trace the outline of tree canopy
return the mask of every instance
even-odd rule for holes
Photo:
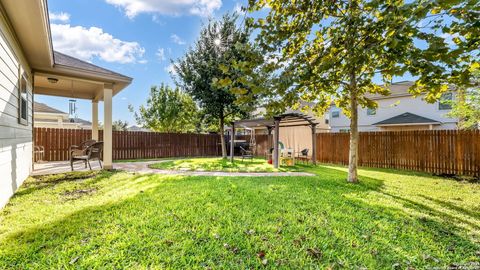
[[[160,86],[152,86],[150,92],[146,105],[141,105],[137,113],[135,111],[135,118],[138,124],[153,131],[160,132],[195,132],[199,123],[198,108],[190,95],[177,88],[174,89],[162,83]]]
[[[178,85],[193,97],[198,103],[206,117],[213,119],[218,123],[218,130],[223,135],[224,127],[228,120],[232,120],[236,117],[247,117],[249,112],[253,110],[256,99],[246,93],[254,93],[260,83],[255,78],[252,66],[257,65],[258,57],[253,61],[244,61],[248,59],[252,60],[254,50],[245,49],[250,48],[249,33],[245,28],[237,26],[237,16],[228,14],[217,20],[211,20],[200,30],[200,36],[193,47],[180,59],[175,64],[175,79]],[[226,146],[222,135],[222,155],[226,158]]]
[[[457,117],[459,120],[459,128],[464,129],[480,129],[480,71],[477,71],[474,75],[471,87],[460,88],[457,90],[456,99],[452,103],[452,109],[448,116],[453,117]]]
[[[432,102],[438,99],[448,88],[449,83],[468,84],[472,67],[478,59],[479,37],[479,2],[475,0],[465,1],[435,1],[415,0],[406,2],[399,0],[352,0],[318,1],[302,0],[294,1],[272,0],[249,0],[249,11],[253,13],[260,10],[267,11],[267,16],[262,16],[262,11],[247,20],[248,25],[260,30],[256,39],[270,59],[269,64],[272,71],[278,75],[272,93],[272,100],[268,106],[270,110],[288,107],[298,107],[300,100],[315,102],[314,111],[325,112],[333,102],[351,118],[350,133],[350,160],[348,181],[358,182],[357,168],[358,156],[358,106],[374,108],[378,105],[367,94],[389,95],[388,87],[377,86],[376,80],[387,86],[396,78],[406,75],[412,75],[416,83],[408,90],[415,95],[424,94],[426,102]]]
[[[120,120],[116,120],[112,122],[112,130],[115,131],[127,131],[128,127],[128,122],[126,121]]]

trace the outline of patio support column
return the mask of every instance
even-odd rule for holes
[[[104,121],[103,138],[104,146],[103,155],[104,169],[108,170],[113,169],[112,160],[113,151],[112,150],[112,140],[113,142],[112,135],[112,92],[113,92],[111,88],[104,88],[103,92],[104,104]]]
[[[281,118],[279,117],[274,117],[274,130],[275,128],[274,135],[274,144],[273,148],[274,148],[273,158],[274,168],[278,168],[279,166],[279,151],[278,147],[279,141],[279,127]]]
[[[234,146],[235,130],[235,126],[234,122],[231,123],[231,127],[230,148],[230,161],[233,162],[234,160]]]
[[[316,124],[312,124],[311,126],[312,136],[312,162],[315,166],[316,162]]]
[[[99,140],[98,131],[98,101],[94,100],[92,102],[92,140],[96,140],[97,141]]]

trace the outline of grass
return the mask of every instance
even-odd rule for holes
[[[28,179],[0,214],[0,269],[161,269],[165,268],[186,269],[238,269],[255,268],[278,269],[365,269],[425,269],[437,267],[443,269],[457,265],[477,269],[480,263],[480,184],[461,182],[411,172],[377,169],[360,169],[361,183],[356,185],[346,183],[346,168],[333,166],[319,166],[315,168],[305,167],[301,169],[315,173],[317,177],[210,177],[143,175],[119,172],[77,173]]]
[[[151,168],[158,169],[176,170],[195,171],[211,171],[234,172],[268,172],[291,171],[300,171],[300,166],[281,166],[280,168],[276,169],[263,158],[255,158],[252,160],[242,160],[236,157],[233,163],[228,160],[230,159],[214,158],[192,158],[190,159],[183,159],[164,161],[150,165]]]

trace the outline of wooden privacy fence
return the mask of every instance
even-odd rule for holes
[[[359,166],[403,169],[427,172],[437,174],[451,174],[480,176],[480,131],[438,130],[420,131],[376,132],[361,132],[359,146]],[[349,133],[319,133],[317,137],[317,161],[327,163],[348,164],[349,138]]]
[[[113,131],[113,160],[150,158],[173,157],[204,156],[215,156],[220,155],[221,151],[220,146],[220,137],[215,134],[185,134],[165,133],[143,132],[119,131]],[[77,145],[86,140],[91,139],[91,130],[56,129],[46,128],[35,128],[35,133],[34,144],[45,148],[45,155],[44,159],[47,161],[60,161],[69,159],[69,154],[68,152],[70,145]],[[103,136],[103,132],[99,130],[99,139],[102,140]]]
[[[434,130],[421,131],[367,132],[360,133],[359,152],[359,166],[413,170],[439,174],[451,174],[480,176],[480,131]],[[214,156],[221,156],[220,136],[215,134],[184,134],[120,131],[113,131],[113,160],[171,157]],[[68,160],[69,156],[68,150],[70,145],[76,145],[91,138],[91,130],[82,130],[35,128],[34,144],[45,147],[45,160],[50,161]],[[318,133],[317,138],[317,161],[323,163],[348,164],[349,138],[349,133]],[[268,135],[256,135],[256,145],[254,150],[257,155],[263,155],[268,148]],[[244,139],[249,143],[249,137],[245,135]],[[102,139],[102,130],[98,136]]]

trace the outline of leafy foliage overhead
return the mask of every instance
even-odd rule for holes
[[[249,35],[247,31],[237,27],[236,23],[237,17],[232,15],[227,14],[219,21],[211,20],[204,26],[194,47],[188,51],[184,57],[175,63],[176,79],[177,84],[190,94],[199,104],[203,111],[217,119],[224,118],[228,116],[241,116],[246,115],[251,108],[243,103],[237,102],[237,96],[235,92],[248,91],[248,80],[237,82],[237,78],[245,76],[242,74],[234,74],[234,72],[229,73],[229,64],[233,62],[241,61],[244,56],[241,49],[242,44],[249,44]],[[242,71],[249,72],[248,68]]]
[[[279,72],[275,94],[280,94],[282,98],[273,99],[272,108],[296,105],[299,99],[318,102],[315,109],[319,111],[326,110],[333,100],[339,107],[347,109],[352,90],[357,97],[360,105],[366,107],[376,107],[375,103],[367,97],[367,93],[388,95],[389,90],[374,83],[375,78],[382,79],[387,86],[394,78],[409,74],[416,78],[415,85],[409,89],[414,94],[426,93],[425,100],[432,102],[438,99],[451,82],[457,85],[468,84],[472,65],[478,65],[480,41],[480,5],[478,0],[460,1],[426,1],[376,0],[372,1],[356,0],[318,1],[301,0],[295,1],[269,0],[249,0],[249,11],[254,12],[268,7],[268,14],[256,19],[250,18],[247,23],[259,30],[258,41],[274,61],[270,68]],[[345,110],[348,116],[350,110]]]
[[[190,94],[199,105],[208,120],[217,122],[219,132],[223,135],[225,124],[236,118],[246,118],[255,109],[255,105],[258,99],[256,93],[260,92],[261,87],[265,80],[261,79],[260,73],[255,72],[255,68],[260,66],[263,60],[262,56],[250,43],[249,39],[250,33],[243,27],[237,26],[237,16],[228,14],[217,20],[211,20],[202,28],[199,38],[193,47],[180,59],[175,63],[176,79],[176,84]],[[221,136],[222,156],[226,157],[225,137]]]
[[[408,2],[400,0],[331,0],[321,1],[299,0],[294,1],[274,0],[249,0],[249,11],[253,12],[268,8],[267,15],[248,19],[248,25],[259,29],[257,40],[267,54],[272,59],[269,63],[271,71],[278,74],[271,96],[271,101],[268,107],[269,111],[283,110],[287,107],[298,108],[301,100],[315,103],[313,110],[318,113],[326,111],[334,101],[350,119],[349,169],[348,182],[358,182],[358,175],[357,171],[359,134],[358,129],[358,107],[377,108],[376,102],[369,98],[370,94],[389,95],[388,86],[394,78],[410,74],[415,78],[415,84],[408,90],[415,95],[424,93],[426,102],[432,102],[440,98],[443,92],[447,91],[451,83],[460,86],[469,84],[472,69],[478,66],[480,39],[480,2],[476,0],[413,0]],[[379,86],[373,81],[379,77],[385,85]],[[452,44],[448,44],[443,36],[452,38]]]

